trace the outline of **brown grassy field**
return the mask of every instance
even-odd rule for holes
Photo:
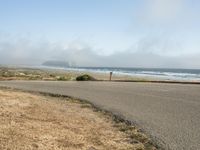
[[[9,67],[1,67],[0,65],[0,80],[49,80],[56,81],[63,80],[61,81],[75,80],[76,76],[80,75],[78,73],[68,72],[60,70],[53,69],[55,70],[49,69],[41,69],[27,68]]]
[[[127,126],[123,123],[115,123],[110,116],[97,111],[89,104],[81,102],[80,101],[67,98],[58,98],[47,96],[43,96],[39,94],[24,93],[24,92],[5,89],[0,89],[0,149],[38,149],[42,150],[47,149],[63,149],[72,150],[76,149],[95,150],[110,150],[135,149],[139,150],[146,149],[154,149],[148,142],[148,138],[134,127]]]

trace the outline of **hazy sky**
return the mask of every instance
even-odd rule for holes
[[[64,60],[74,62],[80,66],[107,66],[130,67],[151,67],[184,68],[200,68],[200,0],[0,0],[0,64],[18,64],[37,65],[47,60]]]

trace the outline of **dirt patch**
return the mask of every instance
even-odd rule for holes
[[[71,150],[76,149],[95,150],[106,149],[110,150],[135,149],[154,149],[149,147],[135,137],[130,138],[129,130],[124,125],[114,123],[111,118],[93,110],[89,104],[78,103],[79,101],[66,98],[54,98],[49,96],[45,96],[3,89],[4,90],[0,90],[0,149],[42,149],[40,150],[49,149],[67,149]],[[136,137],[137,134],[131,135]],[[130,129],[135,130],[135,134],[137,129]]]

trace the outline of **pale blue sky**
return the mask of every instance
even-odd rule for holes
[[[65,58],[78,64],[100,66],[105,65],[102,61],[123,55],[133,55],[132,58],[138,56],[152,57],[152,60],[160,59],[156,62],[146,59],[139,61],[130,61],[120,59],[117,64],[107,61],[109,67],[116,65],[122,66],[161,67],[179,67],[200,68],[200,61],[191,59],[194,56],[200,55],[200,0],[0,0],[0,59],[0,63],[14,63],[17,61],[24,64],[32,58],[38,62],[41,62],[48,59],[64,59],[64,55],[69,55]],[[80,59],[74,56],[80,53]],[[175,61],[171,65],[171,59],[181,61]],[[190,57],[192,63],[187,61]],[[161,61],[166,59],[166,63]],[[165,56],[165,59],[160,58]]]
[[[0,30],[8,33],[22,35],[27,35],[27,34],[33,38],[45,37],[49,40],[67,42],[65,41],[79,40],[88,41],[95,45],[96,43],[100,47],[104,45],[110,46],[108,47],[112,49],[112,46],[117,49],[117,46],[113,46],[122,38],[118,36],[124,36],[123,39],[130,35],[127,34],[132,22],[133,10],[137,3],[136,2],[120,0],[114,0],[50,0],[9,0],[1,2],[0,9],[0,17],[1,19]],[[125,41],[124,47],[126,45],[126,38],[122,41],[122,46]]]

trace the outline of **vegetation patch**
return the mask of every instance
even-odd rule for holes
[[[44,70],[39,69],[23,68],[0,67],[0,80],[39,80],[56,81],[64,81],[75,80],[75,75],[69,72],[65,72],[56,70],[50,70],[42,69]]]
[[[85,74],[83,75],[81,75],[77,77],[76,78],[77,81],[95,81],[97,80],[93,77],[89,75]]]

